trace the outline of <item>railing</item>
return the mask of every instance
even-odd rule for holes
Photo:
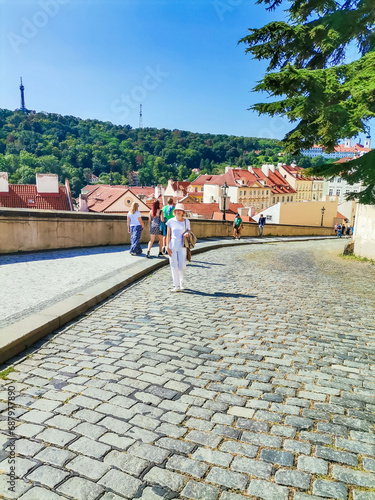
[[[99,214],[76,212],[52,211],[29,209],[16,209],[0,208],[0,254],[68,248],[130,244],[130,236],[127,231],[127,221],[125,215]],[[281,236],[334,235],[332,227],[303,226],[276,224],[267,224],[264,229],[264,236]],[[216,238],[232,236],[232,222],[197,219],[191,219],[191,228],[198,238]],[[254,223],[244,223],[242,237],[252,237],[258,235],[258,226]],[[141,242],[149,242],[148,218],[144,218],[145,229],[142,233]]]

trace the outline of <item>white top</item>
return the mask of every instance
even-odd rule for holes
[[[183,246],[183,234],[186,230],[190,230],[190,223],[189,219],[184,219],[183,221],[179,222],[176,217],[174,217],[167,221],[166,225],[171,229],[171,236],[170,247],[171,249]]]
[[[133,214],[129,211],[127,215],[127,216],[130,221],[130,226],[137,226],[141,225],[138,219],[141,218],[141,213],[138,211],[137,211]]]

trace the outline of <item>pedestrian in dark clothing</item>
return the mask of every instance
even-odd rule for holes
[[[262,213],[259,219],[259,236],[262,237],[263,235],[264,227],[266,223],[266,218],[265,218]]]

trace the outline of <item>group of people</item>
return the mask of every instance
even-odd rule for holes
[[[190,230],[190,221],[184,217],[185,212],[183,204],[178,203],[174,207],[172,198],[170,198],[165,206],[161,208],[159,200],[155,200],[149,215],[150,239],[145,257],[150,258],[150,252],[156,237],[158,237],[159,252],[158,256],[161,257],[168,254],[172,273],[173,285],[172,292],[184,291],[184,278],[186,266],[187,254],[187,250],[183,245],[183,236],[185,232]],[[130,251],[131,255],[141,255],[142,253],[140,242],[141,233],[144,228],[144,224],[139,209],[139,204],[134,202],[128,214],[127,220],[128,230],[131,236],[131,246]]]
[[[344,223],[342,224],[336,224],[334,228],[336,233],[337,237],[342,238],[340,237],[345,236],[347,238],[349,238],[353,233],[353,227],[349,224],[345,225]]]
[[[237,213],[234,220],[233,225],[233,239],[241,239],[241,231],[243,226],[243,222],[241,217],[239,213]],[[266,223],[266,218],[261,213],[258,223],[259,232],[259,236],[262,237],[263,235],[264,227]]]

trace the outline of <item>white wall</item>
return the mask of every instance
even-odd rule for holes
[[[266,223],[273,224],[279,224],[280,216],[280,209],[281,205],[282,204],[278,203],[268,208],[263,210],[257,214],[251,217],[257,222],[258,222],[261,214],[265,217],[266,217]],[[271,219],[268,218],[271,217]]]
[[[375,259],[375,205],[364,205],[358,204],[356,214],[354,230],[354,252],[357,256],[371,259]]]
[[[207,184],[203,184],[203,203],[212,203],[213,201],[218,203],[221,195],[221,189],[219,194],[219,189],[220,189],[218,185]]]

